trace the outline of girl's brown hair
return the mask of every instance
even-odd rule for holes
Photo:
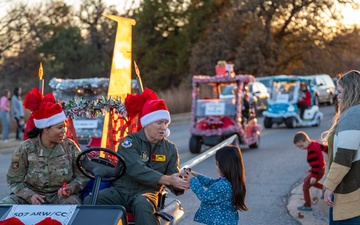
[[[215,155],[215,158],[218,163],[218,167],[221,172],[226,179],[231,183],[232,187],[232,192],[233,200],[235,208],[241,211],[247,211],[248,209],[245,204],[246,188],[243,162],[242,155],[240,148],[234,145],[226,146],[218,150]]]

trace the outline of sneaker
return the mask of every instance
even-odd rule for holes
[[[312,211],[312,207],[308,207],[304,205],[300,205],[302,206],[298,206],[297,209],[303,211]]]

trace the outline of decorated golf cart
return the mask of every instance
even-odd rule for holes
[[[251,75],[227,75],[205,76],[200,75],[198,76],[193,76],[192,81],[193,90],[192,93],[192,114],[190,128],[191,136],[189,142],[189,148],[191,153],[200,153],[203,146],[214,146],[231,136],[236,134],[235,144],[240,145],[247,145],[251,148],[258,148],[260,144],[260,139],[261,125],[257,124],[257,120],[256,116],[253,112],[248,100],[247,85],[256,79]],[[235,85],[234,92],[234,98],[221,98],[221,91],[229,85]]]
[[[312,87],[312,78],[304,76],[289,76],[284,75],[280,76],[274,76],[273,79],[272,91],[269,98],[268,103],[268,110],[263,112],[264,120],[264,128],[271,128],[275,124],[279,125],[284,124],[289,128],[294,128],[298,126],[319,126],[324,115],[319,111],[319,107],[316,105],[314,105],[314,95]],[[306,109],[302,119],[299,115],[300,111],[297,105],[299,99],[300,89],[300,82],[304,82],[308,85],[308,89],[313,96],[312,105],[310,108]]]
[[[63,104],[63,106],[69,112],[68,116],[72,118],[76,134],[76,139],[81,149],[96,147],[100,147],[102,137],[104,122],[104,116],[112,107],[119,108],[123,107],[120,98],[105,98],[107,95],[109,84],[109,78],[94,78],[72,79],[66,79],[52,78],[49,83],[49,84],[56,99]],[[131,82],[131,93],[140,93],[140,88],[136,80],[134,78]],[[124,136],[124,128],[121,135]]]

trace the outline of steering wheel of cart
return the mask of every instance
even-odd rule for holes
[[[109,182],[118,179],[123,176],[126,170],[126,165],[124,159],[120,155],[113,151],[109,149],[105,148],[89,148],[80,153],[80,154],[77,158],[76,164],[80,171],[87,177],[94,180],[94,185],[92,191],[91,199],[90,204],[95,206],[101,182]]]

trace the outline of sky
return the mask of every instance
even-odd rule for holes
[[[30,5],[39,3],[43,0],[0,0],[0,17],[2,17],[6,12],[6,10],[17,3],[22,2],[24,2]],[[119,12],[123,11],[124,7],[128,6],[131,4],[132,0],[102,0],[102,2],[109,6],[112,5],[116,5]],[[75,7],[77,7],[80,5],[81,1],[82,0],[64,0],[64,2]],[[135,0],[135,2],[138,2],[140,0]]]
[[[344,23],[350,24],[354,24],[355,23],[360,24],[360,9],[358,10],[354,10],[350,8],[352,7],[345,7],[343,8],[344,16]],[[28,4],[32,4],[37,3],[43,1],[41,0],[0,0],[0,17],[2,17],[6,12],[6,11],[10,6],[15,4],[19,2],[27,2]],[[103,0],[103,2],[107,5],[116,5],[119,12],[123,11],[124,7],[129,6],[130,3],[131,5],[132,0]],[[75,7],[79,6],[81,1],[79,0],[64,0],[67,4],[72,5]],[[140,0],[134,0],[137,2]]]

